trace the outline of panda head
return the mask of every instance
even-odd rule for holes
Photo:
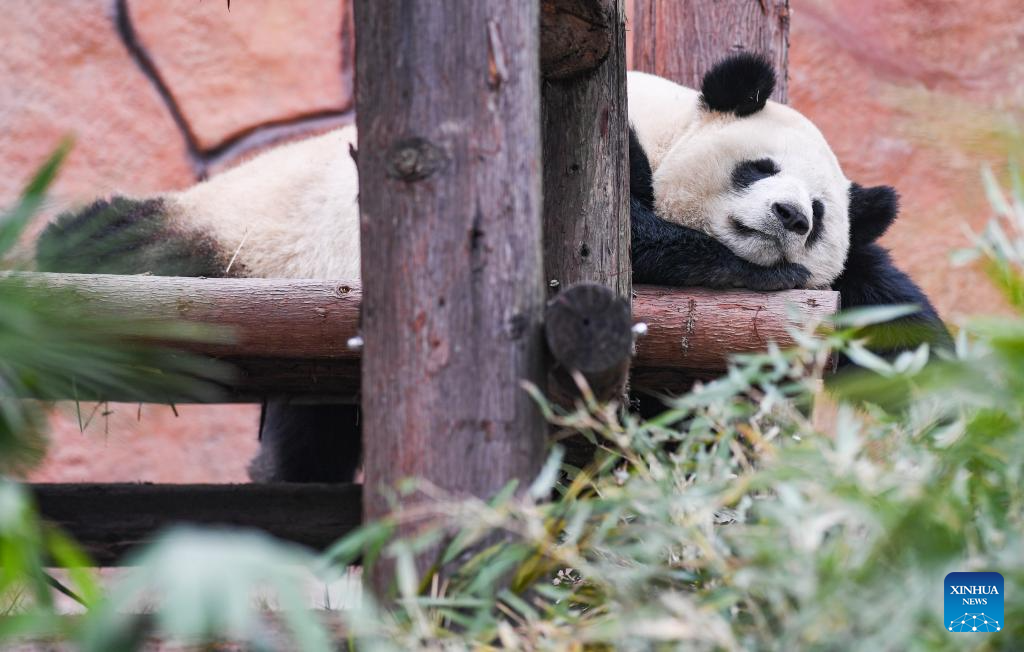
[[[851,220],[855,226],[854,240],[874,240],[895,217],[895,195],[890,188],[862,189],[845,177],[832,150],[818,129],[795,109],[767,100],[775,86],[775,74],[763,57],[739,53],[719,63],[705,75],[689,125],[672,142],[652,175],[656,208],[662,218],[707,232],[739,256],[766,267],[786,261],[803,265],[811,272],[808,287],[826,287],[841,274],[851,242]],[[858,221],[860,212],[868,214]]]

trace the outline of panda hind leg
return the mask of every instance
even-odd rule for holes
[[[108,200],[98,200],[79,210],[62,213],[45,228],[36,243],[36,263],[38,271],[66,273],[149,274],[160,276],[217,277],[245,275],[237,264],[233,273],[229,272],[230,253],[210,235],[201,231],[184,229],[171,218],[172,204],[165,198],[135,199],[116,196]]]
[[[311,405],[294,404],[284,400],[271,400],[265,404],[261,421],[260,450],[249,466],[250,477],[257,482],[352,482],[361,462],[361,431],[358,406],[343,404]]]

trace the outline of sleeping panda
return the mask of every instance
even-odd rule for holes
[[[926,295],[907,275],[895,267],[887,251],[877,243],[898,214],[898,196],[889,185],[866,188],[847,180],[823,135],[805,116],[787,106],[768,100],[775,86],[775,72],[763,57],[743,52],[721,61],[705,75],[699,92],[649,74],[632,72],[627,76],[630,126],[632,261],[634,282],[671,285],[741,286],[758,289],[749,279],[739,282],[724,269],[732,260],[718,251],[705,254],[706,241],[694,241],[694,231],[706,235],[741,259],[764,267],[762,283],[773,274],[807,273],[795,287],[830,288],[840,291],[842,308],[913,303],[920,309],[910,316],[871,329],[869,342],[875,351],[890,355],[925,341],[949,349],[952,339]]]
[[[704,78],[700,92],[645,73],[629,72],[630,172],[633,277],[636,283],[772,290],[833,287],[841,292],[844,306],[916,302],[922,309],[912,318],[945,335],[944,328],[927,298],[875,242],[896,217],[896,194],[890,187],[862,188],[845,178],[828,144],[811,122],[789,107],[766,101],[774,87],[773,69],[760,57],[740,54],[720,62]],[[314,138],[276,148],[188,190],[141,199],[119,197],[98,201],[80,212],[61,215],[46,228],[37,244],[37,264],[42,271],[223,277],[228,276],[357,279],[360,273],[357,167],[350,153],[356,148],[356,131],[351,125]],[[359,462],[361,447],[357,407],[346,405],[295,405],[278,399],[265,404],[261,426],[261,450],[249,471],[257,481],[343,481],[351,478]],[[889,342],[883,348],[896,349],[910,342]]]

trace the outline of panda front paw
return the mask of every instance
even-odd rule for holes
[[[811,276],[807,268],[798,264],[787,263],[770,267],[763,267],[752,264],[745,265],[738,286],[757,291],[777,291],[802,288],[806,286]]]

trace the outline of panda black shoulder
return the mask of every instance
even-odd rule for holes
[[[750,115],[762,110],[775,87],[776,77],[773,67],[764,56],[747,52],[742,52],[722,60],[706,73],[701,83],[701,100],[704,107],[709,110],[726,113],[732,113],[739,117]]]
[[[641,202],[643,206],[650,210],[654,210],[653,173],[648,156],[639,141],[634,129],[631,124],[628,131],[629,137],[630,185],[630,194],[633,199]]]

